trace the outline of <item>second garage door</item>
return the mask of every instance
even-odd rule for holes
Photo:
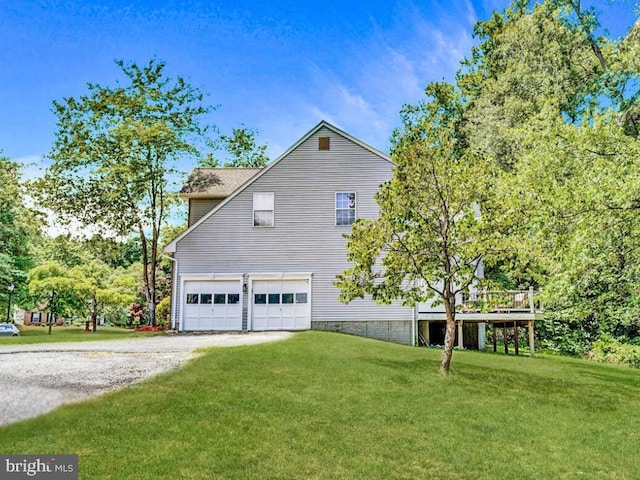
[[[242,330],[242,320],[241,285],[239,281],[186,281],[184,289],[184,331],[237,331]]]
[[[252,282],[251,308],[252,330],[306,330],[311,328],[310,291],[310,279],[285,280],[256,280]]]

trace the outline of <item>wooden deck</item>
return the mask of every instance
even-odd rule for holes
[[[514,337],[514,352],[519,355],[519,328],[527,326],[528,334],[530,355],[534,357],[535,351],[534,334],[535,322],[544,320],[544,308],[539,299],[539,294],[532,289],[521,291],[498,291],[472,292],[461,294],[457,300],[457,309],[455,317],[457,326],[457,346],[465,349],[465,324],[476,324],[478,338],[482,338],[486,324],[492,324],[492,336],[493,350],[497,352],[497,343],[496,332],[498,328],[503,328],[503,339]],[[427,345],[431,344],[430,337],[431,323],[446,321],[446,314],[442,308],[432,308],[422,303],[418,308],[417,316],[418,322],[426,322],[426,328],[419,328],[421,341]],[[505,353],[509,352],[509,341],[504,342]],[[480,348],[482,342],[478,340]]]

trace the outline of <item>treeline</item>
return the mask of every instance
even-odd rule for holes
[[[394,176],[377,194],[381,217],[355,223],[348,247],[352,267],[337,277],[343,301],[369,295],[384,303],[399,298],[410,304],[434,298],[444,304],[448,319],[441,371],[448,372],[455,336],[456,294],[473,284],[490,289],[524,289],[532,287],[543,291],[547,319],[538,333],[544,346],[563,353],[583,355],[592,350],[593,342],[640,345],[640,82],[640,24],[630,25],[628,33],[619,39],[595,33],[602,31],[595,9],[583,9],[579,0],[549,0],[534,3],[516,0],[504,11],[474,26],[477,44],[462,63],[454,83],[438,82],[427,85],[425,100],[401,109],[402,126],[393,134],[391,155],[395,165]]]

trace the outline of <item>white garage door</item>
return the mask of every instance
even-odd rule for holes
[[[252,330],[305,330],[311,328],[310,291],[310,284],[308,279],[301,280],[257,280],[253,282],[252,300]]]
[[[242,330],[242,320],[241,287],[239,281],[187,281],[184,285],[184,331],[221,331],[230,330],[237,331]]]

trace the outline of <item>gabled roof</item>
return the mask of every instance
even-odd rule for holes
[[[179,193],[179,196],[184,199],[191,198],[224,198],[230,195],[249,179],[259,172],[262,168],[196,168],[189,176],[182,189]]]
[[[241,185],[229,196],[166,246],[164,250],[167,253],[175,253],[177,242],[186,236],[217,211],[234,198],[246,188],[276,165],[283,159],[322,128],[326,128],[358,145],[392,164],[391,158],[387,155],[329,123],[323,120],[308,132],[299,140],[282,154],[272,163],[247,180]]]

